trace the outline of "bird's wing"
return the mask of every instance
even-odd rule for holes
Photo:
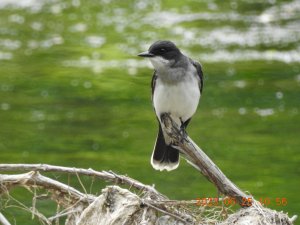
[[[155,88],[157,77],[156,71],[154,71],[151,82],[152,97],[153,99],[153,96]]]
[[[203,82],[204,79],[203,74],[202,68],[201,64],[191,59],[190,60],[191,62],[196,69],[197,73],[197,74],[199,77],[199,85],[200,93],[202,93],[204,83]]]

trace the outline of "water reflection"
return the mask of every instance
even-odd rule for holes
[[[86,42],[93,48],[98,48],[102,46],[106,41],[107,40],[103,37],[97,36],[89,36],[85,38]]]
[[[261,108],[255,108],[255,113],[262,117],[270,116],[274,114],[275,112],[273,108],[259,109]]]
[[[2,48],[6,50],[15,50],[20,48],[21,46],[21,42],[18,40],[2,39],[0,39],[0,48]]]
[[[1,52],[0,50],[0,60],[11,60],[13,58],[13,54],[9,52]]]
[[[56,45],[64,44],[66,37],[65,26],[69,32],[80,33],[87,33],[95,24],[101,28],[120,33],[127,42],[120,42],[118,48],[124,53],[133,55],[146,47],[150,41],[163,37],[158,30],[163,31],[171,27],[169,32],[173,39],[190,54],[204,62],[216,62],[220,61],[229,62],[261,60],[274,61],[280,61],[286,63],[300,62],[300,35],[299,28],[300,2],[296,0],[288,2],[268,2],[270,6],[261,11],[246,13],[242,13],[237,10],[241,4],[236,2],[230,2],[230,7],[225,9],[213,2],[207,2],[207,10],[203,9],[197,13],[187,5],[182,8],[181,12],[174,10],[163,10],[161,1],[133,1],[134,10],[122,7],[109,7],[110,1],[102,1],[99,5],[100,10],[95,17],[86,11],[82,15],[65,11],[82,6],[81,1],[27,0],[22,1],[12,0],[1,0],[0,9],[14,9],[20,12],[9,15],[8,22],[31,27],[33,36],[37,37],[33,39],[20,39],[12,38],[13,35],[6,35],[5,39],[0,39],[0,45],[3,49],[0,53],[0,60],[10,60],[14,58],[12,51],[20,49],[23,44],[31,50],[36,50],[40,48],[50,48]],[[102,32],[100,30],[92,35],[85,35],[84,39],[88,47],[101,50],[111,39],[108,32]],[[32,21],[21,11],[24,8],[29,14],[39,14],[45,11],[57,15],[66,15],[69,21],[75,21],[71,24],[64,22],[41,20]],[[81,64],[84,68],[85,64],[80,58],[76,63],[63,62],[63,65],[71,66]],[[140,32],[141,38],[137,42],[137,37],[129,34],[132,30]],[[99,62],[106,65],[114,66],[114,61],[107,61]],[[201,54],[190,50],[195,47],[202,48]],[[2,27],[0,33],[6,33],[9,28],[9,23],[6,28]],[[131,66],[129,73],[133,75],[137,66]],[[207,22],[217,24],[212,27],[207,27]],[[38,35],[34,34],[42,31],[49,35]],[[93,67],[93,71],[99,72],[101,69]],[[126,66],[126,62],[119,63]],[[53,27],[53,32],[48,28]],[[32,51],[23,51],[28,53]]]
[[[238,113],[241,115],[245,115],[247,113],[247,109],[243,107],[242,107],[238,109]]]
[[[4,111],[5,111],[9,110],[11,106],[10,105],[9,103],[3,102],[5,103],[1,103],[1,107],[0,108]]]
[[[265,51],[249,50],[240,50],[230,51],[222,50],[211,53],[199,54],[199,58],[204,62],[226,62],[233,63],[231,62],[253,61],[277,61],[287,63],[296,63],[300,62],[300,48],[299,48],[295,50],[285,51],[269,50]]]

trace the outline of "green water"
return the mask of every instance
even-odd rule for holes
[[[110,170],[122,174],[126,174],[146,184],[154,184],[158,190],[172,199],[195,199],[201,197],[217,197],[216,188],[182,160],[180,167],[175,172],[159,172],[151,169],[150,158],[157,131],[157,124],[150,100],[150,84],[152,69],[148,61],[135,57],[138,53],[147,49],[152,42],[159,39],[173,40],[185,53],[202,63],[205,77],[205,84],[200,104],[188,130],[193,139],[235,184],[259,198],[271,198],[270,208],[286,211],[291,216],[300,212],[299,178],[300,114],[300,5],[299,1],[197,1],[193,0],[185,1],[112,1],[49,0],[11,1],[0,1],[0,163],[45,163],[66,166]],[[38,224],[37,220],[31,221],[30,215],[7,207],[3,212],[12,223],[21,224]],[[17,189],[14,196],[19,200],[26,198],[25,203],[30,207],[30,195],[23,189]],[[275,205],[275,198],[287,198],[288,205],[280,207]],[[106,183],[97,181],[92,188],[95,194]],[[39,201],[42,210],[50,215],[48,202]],[[74,177],[74,186],[80,186]]]

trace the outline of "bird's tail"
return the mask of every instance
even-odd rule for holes
[[[165,170],[170,171],[176,169],[179,165],[179,150],[174,148],[169,145],[166,144],[160,123],[159,126],[159,130],[158,134],[154,148],[151,159],[151,163],[154,169],[162,171],[165,169]]]

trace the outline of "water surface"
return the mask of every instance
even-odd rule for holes
[[[188,131],[193,140],[198,143],[231,180],[244,190],[249,192],[259,199],[270,198],[272,204],[268,207],[299,215],[300,203],[299,191],[300,159],[299,148],[300,118],[299,114],[300,84],[300,1],[247,1],[150,1],[142,0],[118,1],[108,0],[96,1],[64,0],[0,0],[0,143],[1,163],[46,163],[114,171],[122,174],[126,174],[147,184],[155,184],[157,189],[172,199],[195,199],[199,197],[216,197],[217,190],[183,160],[178,170],[170,173],[153,171],[149,162],[157,130],[157,126],[150,99],[150,84],[152,69],[148,61],[136,57],[137,53],[146,50],[153,41],[160,39],[174,40],[184,53],[201,62],[205,76],[205,84],[202,98],[197,113],[193,118]],[[3,213],[10,219],[15,216],[18,225],[24,220],[24,215],[7,209]],[[278,207],[275,203],[275,198],[287,198],[287,206]],[[95,193],[107,183],[99,182],[93,186]],[[49,211],[48,205],[41,200],[40,204],[45,213]],[[17,190],[16,197],[20,195],[25,190]],[[74,177],[74,185],[79,186]]]

